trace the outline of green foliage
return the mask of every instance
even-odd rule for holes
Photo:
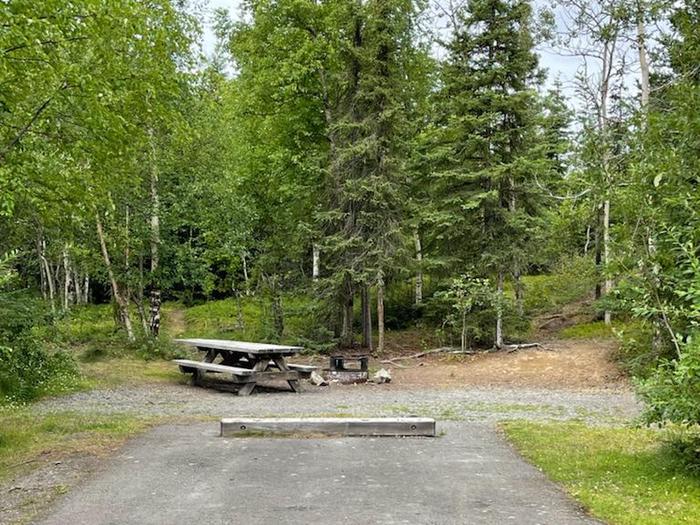
[[[665,429],[665,443],[668,450],[687,471],[691,472],[700,478],[700,425],[668,425]]]
[[[700,485],[698,477],[688,472],[663,443],[663,433],[657,430],[623,427],[597,427],[581,423],[547,423],[511,422],[504,425],[506,434],[520,452],[556,482],[561,484],[595,516],[609,523],[624,525],[656,525],[692,523],[700,512]]]
[[[271,315],[267,298],[262,297],[246,296],[239,299],[234,298],[212,301],[185,310],[186,329],[182,336],[220,338],[241,340],[274,342],[275,338],[270,332]],[[284,331],[279,341],[290,343],[315,340],[314,331],[324,324],[314,317],[315,307],[314,301],[305,296],[282,296],[282,304],[284,320]]]
[[[555,311],[565,305],[588,298],[591,294],[596,281],[596,273],[594,263],[590,257],[582,256],[570,256],[566,255],[554,268],[551,274],[524,276],[523,281],[525,288],[525,298],[524,305],[527,313],[532,315]]]
[[[647,404],[646,419],[651,422],[662,421],[669,421],[682,424],[696,425],[700,424],[700,340],[696,337],[691,336],[688,342],[683,344],[680,349],[680,354],[676,359],[662,363],[651,377],[639,382],[640,392]]]
[[[660,92],[634,139],[640,144],[632,158],[631,183],[622,194],[629,218],[633,218],[637,226],[632,227],[632,220],[623,231],[628,248],[627,256],[619,263],[628,275],[618,292],[619,306],[650,325],[651,340],[641,355],[659,369],[648,372],[651,376],[639,382],[640,391],[648,405],[647,420],[657,422],[670,421],[696,425],[700,420],[700,346],[696,340],[700,326],[700,198],[698,191],[700,117],[697,108],[700,103],[700,76],[688,70],[689,59],[700,57],[696,27],[693,23],[698,17],[697,6],[688,3],[677,5],[671,20],[677,33],[668,45],[675,80]]]
[[[23,291],[12,290],[15,286],[16,273],[8,266],[11,258],[4,257],[0,262],[0,405],[12,402],[24,402],[44,395],[62,392],[75,387],[79,378],[76,364],[68,354],[48,348],[45,336],[52,334],[50,327],[52,320],[44,303]]]
[[[59,350],[50,349],[46,340],[42,338],[40,328],[47,326],[51,319],[44,311],[44,305],[38,300],[16,293],[0,292],[0,403],[28,401],[44,395],[53,394],[66,391],[76,387],[79,380],[77,365],[69,354]]]
[[[444,322],[461,331],[461,344],[462,350],[466,350],[471,345],[471,341],[475,338],[478,325],[468,324],[469,317],[475,309],[493,306],[497,299],[490,282],[486,279],[477,278],[463,273],[459,278],[453,279],[449,289],[435,294],[435,299],[447,302],[451,307],[452,312],[445,318]]]

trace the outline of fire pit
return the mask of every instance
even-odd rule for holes
[[[369,354],[355,354],[353,355],[332,355],[330,358],[330,367],[327,379],[337,381],[344,384],[360,383],[367,382],[368,378],[368,370]]]

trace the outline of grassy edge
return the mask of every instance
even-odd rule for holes
[[[592,516],[615,525],[653,525],[692,524],[695,516],[700,515],[700,479],[684,471],[663,446],[661,432],[646,428],[592,426],[579,422],[537,422],[514,420],[500,423],[499,428],[517,452],[558,484]]]
[[[0,484],[4,484],[9,480],[29,473],[51,462],[61,461],[73,455],[90,455],[99,456],[113,451],[122,445],[126,440],[151,428],[157,424],[167,422],[167,417],[145,416],[129,413],[103,414],[67,411],[38,414],[30,407],[8,408],[0,409]]]

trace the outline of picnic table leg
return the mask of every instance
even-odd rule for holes
[[[208,349],[203,359],[203,362],[210,363],[214,361],[218,354],[218,350],[214,349]]]
[[[256,377],[255,373],[250,378],[251,380],[243,385],[238,392],[238,396],[247,396],[251,394],[257,384]],[[262,372],[267,369],[268,365],[268,359],[261,359],[255,363],[252,369],[255,372]]]
[[[192,383],[196,386],[204,386],[204,382],[206,371],[199,369],[195,369],[193,373],[192,379]],[[212,363],[216,358],[218,354],[218,350],[214,349],[208,349],[204,355],[203,362]]]
[[[280,371],[290,371],[286,364],[284,357],[275,357],[271,360]],[[299,380],[287,380],[290,387],[296,394],[300,392]]]

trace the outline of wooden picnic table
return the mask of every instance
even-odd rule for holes
[[[220,382],[211,381],[206,373],[223,374],[230,374],[239,396],[245,396],[251,394],[260,380],[285,380],[294,392],[299,392],[299,378],[308,374],[316,367],[288,363],[286,358],[300,352],[303,347],[214,339],[178,339],[175,341],[194,347],[205,354],[201,362],[181,359],[175,360],[183,373],[193,373],[193,383],[199,386],[213,386],[219,388],[223,386]]]

